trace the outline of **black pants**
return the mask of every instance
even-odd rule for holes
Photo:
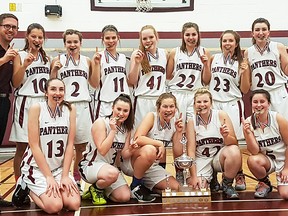
[[[9,98],[7,97],[0,97],[0,144],[1,146],[5,133],[8,119],[8,115],[9,113],[11,104]]]

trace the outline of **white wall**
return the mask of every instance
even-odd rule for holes
[[[44,26],[47,31],[63,31],[67,28],[75,28],[81,31],[100,31],[105,24],[113,24],[121,31],[138,31],[144,25],[149,24],[153,24],[158,31],[180,31],[182,24],[188,21],[192,21],[198,23],[202,31],[220,31],[230,29],[245,31],[250,30],[251,24],[255,18],[262,17],[267,18],[270,22],[273,30],[287,30],[288,18],[287,12],[288,4],[287,0],[277,0],[273,1],[267,0],[203,0],[195,0],[194,7],[194,11],[190,12],[158,13],[119,12],[99,12],[90,10],[90,0],[0,0],[0,13],[9,12],[9,3],[16,3],[18,7],[19,11],[13,12],[20,18],[20,30],[24,31],[29,24],[33,22],[38,22]],[[54,4],[56,3],[62,6],[63,12],[63,16],[59,18],[46,18],[44,12],[44,4]]]
[[[259,17],[267,18],[271,24],[271,30],[288,30],[288,15],[287,11],[288,5],[288,0],[274,0],[276,1],[265,0],[195,0],[194,5],[194,11],[184,12],[156,13],[122,12],[107,12],[91,11],[90,6],[90,0],[0,0],[0,13],[9,12],[9,3],[16,3],[18,11],[13,12],[19,19],[20,31],[25,31],[28,25],[33,22],[37,22],[43,25],[46,31],[58,31],[62,32],[68,28],[73,28],[87,32],[100,32],[103,27],[108,24],[114,24],[120,32],[138,32],[145,24],[152,24],[160,32],[180,32],[183,24],[188,21],[196,22],[199,26],[201,32],[219,31],[223,31],[227,29],[232,29],[238,31],[250,31],[252,22]],[[58,4],[62,6],[63,13],[62,17],[58,18],[53,16],[45,17],[44,8],[45,4]],[[178,46],[181,41],[176,39],[172,40],[160,40],[160,46],[168,48]],[[203,38],[201,44],[207,47],[219,47],[218,39],[207,39]],[[84,40],[83,47],[93,47],[97,46],[101,47],[101,42],[99,39],[91,40]],[[133,40],[121,40],[122,47],[138,47],[138,39]],[[64,47],[61,40],[54,40],[49,39],[46,43],[46,47]],[[250,46],[251,38],[245,38],[241,41],[242,47]],[[287,38],[275,38],[275,39],[287,45]],[[22,47],[23,40],[16,40],[16,47]]]

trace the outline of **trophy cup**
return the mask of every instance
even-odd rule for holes
[[[187,139],[184,132],[180,141],[180,142],[183,146],[183,154],[175,159],[174,163],[178,168],[183,169],[184,182],[182,186],[180,186],[179,191],[170,190],[168,178],[167,176],[166,184],[167,184],[166,188],[162,193],[162,203],[188,203],[195,202],[199,203],[204,202],[210,202],[211,200],[211,194],[209,190],[202,188],[199,190],[194,189],[187,184],[187,172],[191,166],[195,163],[194,159],[187,155]]]

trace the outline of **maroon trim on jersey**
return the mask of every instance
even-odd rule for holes
[[[243,116],[242,117],[243,109],[242,105],[240,101],[239,99],[237,102],[239,109],[239,117],[238,121],[240,122],[238,122],[240,126],[241,124],[241,120]]]
[[[90,116],[92,124],[93,124],[94,120],[93,110],[91,106],[91,103],[89,103],[89,108]],[[94,99],[93,98],[93,100],[94,100]]]
[[[34,185],[35,183],[35,178],[33,176],[33,169],[35,169],[31,166],[29,169],[28,173],[29,173],[27,177]]]
[[[160,40],[165,39],[180,39],[181,37],[181,32],[178,31],[174,32],[169,31],[165,32],[158,31],[160,32],[158,32]],[[215,39],[219,40],[220,37],[223,32],[224,31],[212,31],[210,32],[204,31],[202,32],[201,33],[201,39],[215,38]],[[47,39],[59,39],[63,40],[63,31],[60,32],[56,31],[46,31],[45,35]],[[83,31],[82,34],[84,39],[100,39],[102,36],[102,32],[93,32]],[[122,40],[125,39],[139,39],[139,32],[120,32],[119,34]],[[276,30],[274,31],[270,31],[270,37],[288,37],[288,30]],[[241,39],[246,38],[251,38],[251,31],[237,31],[238,33],[241,37]],[[19,38],[24,39],[25,37],[26,31],[19,31],[16,37],[14,38]]]
[[[28,96],[23,96],[23,99],[21,103],[19,117],[19,124],[22,128],[23,125],[24,117],[24,112],[25,104],[27,97]]]
[[[134,116],[136,112],[136,108],[137,100],[138,96],[135,96],[134,101],[134,105],[133,103],[134,109]]]

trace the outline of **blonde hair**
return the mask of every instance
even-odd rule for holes
[[[210,91],[205,87],[204,87],[197,89],[197,90],[194,96],[194,103],[195,105],[196,98],[201,95],[206,94],[208,94],[212,104],[212,95]]]
[[[143,31],[148,29],[152,29],[153,32],[156,37],[157,41],[159,37],[157,32],[155,28],[151,25],[146,25],[142,27],[139,33],[139,37],[140,41],[139,49],[144,53],[144,57],[141,63],[142,69],[143,70],[145,74],[151,72],[151,66],[148,59],[146,54],[146,50],[142,42],[142,33]]]

